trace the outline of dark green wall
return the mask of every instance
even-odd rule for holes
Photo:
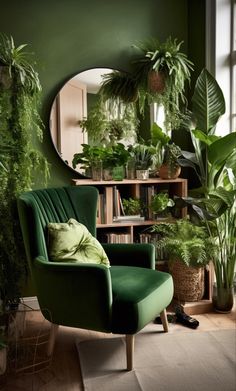
[[[190,53],[194,57],[198,56],[198,67],[202,67],[204,63],[204,42],[202,42],[202,29],[198,40],[198,26],[196,19],[202,25],[204,18],[204,0],[184,0],[91,0],[43,0],[39,1],[25,0],[14,0],[1,4],[0,19],[1,31],[13,36],[17,45],[28,42],[31,50],[35,52],[38,60],[38,69],[43,88],[42,105],[42,117],[45,124],[45,133],[43,145],[39,147],[51,163],[51,178],[48,186],[68,184],[75,174],[63,164],[53,147],[48,126],[48,118],[52,101],[58,90],[66,80],[78,72],[93,67],[108,67],[129,70],[130,56],[133,52],[131,45],[136,42],[154,36],[162,40],[170,35],[184,41],[183,50]],[[41,187],[40,179],[36,186]],[[187,41],[190,36],[192,42]]]

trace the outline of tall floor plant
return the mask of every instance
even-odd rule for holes
[[[232,288],[234,278],[236,259],[236,149],[236,133],[234,132],[221,137],[216,134],[216,126],[220,117],[225,111],[225,102],[223,94],[218,84],[212,75],[205,68],[197,80],[192,101],[193,125],[190,130],[195,153],[183,152],[184,159],[179,160],[182,165],[192,167],[197,174],[202,187],[196,190],[197,198],[188,198],[183,201],[190,206],[192,211],[198,216],[208,229],[209,235],[218,246],[217,256],[213,256],[213,261],[216,278],[218,293],[220,296],[223,288]]]

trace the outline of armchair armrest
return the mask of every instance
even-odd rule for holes
[[[125,244],[110,244],[104,243],[102,245],[109,259],[112,266],[114,265],[133,266],[148,268],[155,269],[155,248],[153,244],[143,244],[137,243],[131,244],[133,243]]]
[[[101,331],[110,331],[112,300],[112,292],[110,270],[105,265],[53,262],[49,262],[41,256],[34,259],[33,264],[34,271],[33,273],[40,307],[45,317],[50,321],[54,323],[67,326],[83,328]]]

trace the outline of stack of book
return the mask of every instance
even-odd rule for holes
[[[107,243],[131,243],[131,235],[128,233],[111,233],[111,232],[106,234],[106,239]]]

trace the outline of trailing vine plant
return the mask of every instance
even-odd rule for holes
[[[16,47],[13,38],[4,34],[0,34],[0,129],[1,151],[0,181],[1,185],[0,198],[0,219],[1,223],[0,238],[0,294],[2,311],[10,304],[18,300],[21,293],[21,286],[27,271],[22,237],[18,217],[16,199],[19,194],[32,188],[37,170],[44,174],[45,184],[49,174],[49,167],[46,160],[34,145],[35,135],[41,142],[43,137],[43,125],[38,113],[38,109],[41,87],[38,74],[34,69],[34,64],[31,53],[26,52],[26,44]]]

